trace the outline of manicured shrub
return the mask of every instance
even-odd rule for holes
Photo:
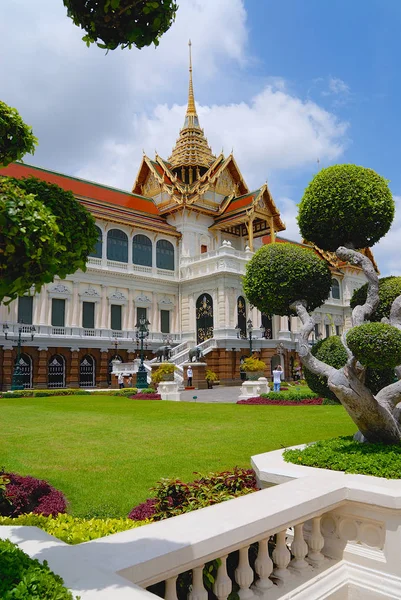
[[[13,161],[22,160],[26,153],[34,154],[37,143],[37,139],[33,134],[31,127],[25,124],[17,110],[0,101],[0,166],[4,167]]]
[[[317,342],[312,349],[312,355],[329,365],[339,369],[343,367],[347,361],[347,353],[343,345],[339,336],[331,336]],[[308,386],[318,395],[329,399],[338,404],[340,403],[336,396],[329,388],[327,384],[327,377],[315,375],[304,366],[304,375]]]
[[[348,346],[355,356],[363,365],[378,369],[390,368],[394,368],[401,363],[401,332],[393,326],[383,323],[365,323],[361,325],[353,328],[348,332],[346,337]]]
[[[401,293],[401,277],[389,276],[391,277],[379,278],[379,304],[375,312],[370,317],[370,321],[381,322],[382,318],[389,318],[391,307],[393,302]],[[363,305],[366,301],[368,284],[366,283],[354,292],[351,298],[350,303],[351,309],[358,305]]]
[[[347,436],[326,440],[322,440],[307,446],[303,449],[289,449],[284,451],[283,456],[286,462],[327,469],[375,476],[393,479],[401,479],[401,445],[365,444],[358,442]]]
[[[95,518],[87,519],[79,518],[66,514],[60,514],[56,517],[31,514],[23,514],[15,518],[7,517],[0,517],[0,525],[31,526],[36,526],[57,538],[69,544],[78,544],[137,527],[142,526],[144,519],[138,519],[134,521],[130,519],[116,518]]]
[[[157,384],[165,380],[173,380],[174,378],[175,365],[171,363],[161,363],[157,370],[152,371],[152,383]]]
[[[200,476],[196,481],[185,483],[177,479],[162,479],[153,490],[156,496],[150,499],[134,508],[127,517],[131,519],[143,518],[146,513],[146,518],[157,521],[214,504],[258,490],[255,474],[253,470],[235,467],[233,471],[227,471]]]
[[[323,404],[323,398],[314,398],[294,400],[288,400],[285,398],[281,397],[281,399],[274,399],[267,397],[263,398],[259,396],[260,397],[255,397],[249,398],[245,400],[241,400],[237,401],[237,404],[254,405],[273,405],[292,406],[315,405],[319,405]]]
[[[268,314],[289,315],[291,311],[290,306],[294,301],[302,299],[307,303],[307,309],[311,311],[323,304],[329,295],[331,287],[331,273],[326,261],[322,260],[313,250],[289,243],[275,243],[264,246],[257,251],[246,267],[246,273],[243,283],[244,290],[248,300],[262,312]]]
[[[374,171],[363,167],[350,164],[343,164],[321,169],[314,177],[306,189],[299,207],[298,222],[302,236],[307,240],[313,242],[320,248],[324,250],[334,251],[340,246],[351,244],[356,248],[371,247],[388,232],[394,217],[395,204],[386,180]]]
[[[47,561],[42,564],[36,559],[32,559],[17,546],[8,540],[0,540],[0,597],[5,600],[73,600],[73,595],[64,587],[62,578],[54,573],[49,569]]]
[[[62,493],[51,486],[48,482],[28,476],[23,476],[13,473],[2,472],[0,475],[8,480],[5,490],[0,494],[0,515],[15,517],[21,514],[27,513],[42,514],[46,516],[52,515],[53,516],[66,511],[66,501]]]
[[[279,392],[270,391],[266,394],[262,393],[259,397],[267,399],[286,400],[295,402],[300,401],[306,399],[313,399],[319,397],[319,395],[313,392],[301,392],[297,390],[291,391],[285,393]]]

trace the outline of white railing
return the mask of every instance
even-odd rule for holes
[[[66,329],[63,327],[52,327],[52,335],[56,335],[58,336],[60,335],[65,336],[66,334]]]
[[[132,597],[138,600],[157,599],[136,587],[147,588],[158,583],[166,600],[177,600],[177,577],[181,596],[188,596],[188,600],[226,599],[235,587],[241,600],[250,600],[260,596],[265,600],[314,600],[351,598],[346,589],[350,583],[359,592],[358,597],[372,599],[401,597],[401,567],[398,558],[401,535],[401,490],[398,484],[374,478],[322,472],[199,510],[75,546],[67,546],[36,528],[0,527],[0,537],[16,541],[32,556],[48,561],[50,567],[63,577],[67,586],[84,600],[94,597],[94,589],[99,599],[127,600]],[[206,572],[213,575],[209,591],[205,587],[205,564]],[[190,570],[191,576],[179,577]]]
[[[147,276],[151,275],[152,277],[166,279],[174,279],[177,275],[177,270],[162,269],[155,267],[157,266],[150,267],[117,261],[112,260],[89,257],[87,262],[87,266],[113,271],[123,271],[129,274],[142,275]]]
[[[114,270],[122,270],[127,271],[128,269],[128,264],[126,263],[121,262],[117,261],[107,260],[107,268]]]

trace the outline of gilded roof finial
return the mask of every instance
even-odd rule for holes
[[[192,61],[191,48],[192,44],[190,39],[189,42],[189,85],[188,104],[186,116],[197,116],[194,96],[192,76]]]

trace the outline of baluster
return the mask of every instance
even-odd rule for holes
[[[177,597],[177,590],[176,588],[177,576],[166,580],[165,585],[165,600],[178,600]]]
[[[276,546],[274,550],[272,555],[274,564],[277,565],[273,572],[273,576],[283,582],[287,581],[290,574],[287,568],[291,558],[291,555],[286,545],[286,530],[279,532],[276,536]]]
[[[192,572],[192,589],[188,596],[188,600],[208,600],[208,595],[207,591],[204,586],[203,581],[203,573],[204,565],[194,568]]]
[[[289,566],[297,572],[301,572],[308,567],[308,563],[306,562],[305,557],[308,552],[308,546],[304,539],[303,528],[303,524],[299,524],[294,526],[294,538],[291,547],[291,552],[294,557],[291,561]]]
[[[256,593],[261,595],[268,589],[273,586],[273,582],[269,578],[273,570],[273,563],[269,555],[268,548],[268,539],[265,539],[258,542],[258,553],[257,558],[255,562],[255,570],[259,578],[256,582],[254,588]]]
[[[232,590],[232,580],[228,577],[226,564],[227,556],[224,556],[220,558],[221,563],[218,569],[217,577],[213,586],[213,591],[216,596],[219,600],[226,600],[228,596]]]
[[[320,524],[322,517],[316,517],[312,519],[312,528],[308,544],[309,548],[308,556],[307,557],[309,562],[314,566],[318,566],[324,561],[324,557],[321,551],[324,545],[324,539],[321,533]]]
[[[251,584],[253,583],[254,575],[253,571],[249,564],[249,554],[248,552],[249,546],[244,547],[239,550],[239,561],[237,569],[235,571],[235,577],[236,581],[240,587],[240,589],[238,593],[240,600],[248,600],[254,597],[254,593],[250,588]]]

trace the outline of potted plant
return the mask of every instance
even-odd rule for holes
[[[174,377],[175,365],[171,363],[162,363],[157,370],[152,372],[152,383],[157,384],[163,381],[174,381]]]
[[[218,377],[216,373],[209,369],[206,369],[205,378],[207,383],[208,389],[212,389],[213,387],[213,382],[214,382],[218,381]]]
[[[264,376],[264,371],[266,367],[265,363],[257,358],[252,356],[245,359],[242,365],[242,370],[246,372],[247,378],[249,380],[256,380]]]

